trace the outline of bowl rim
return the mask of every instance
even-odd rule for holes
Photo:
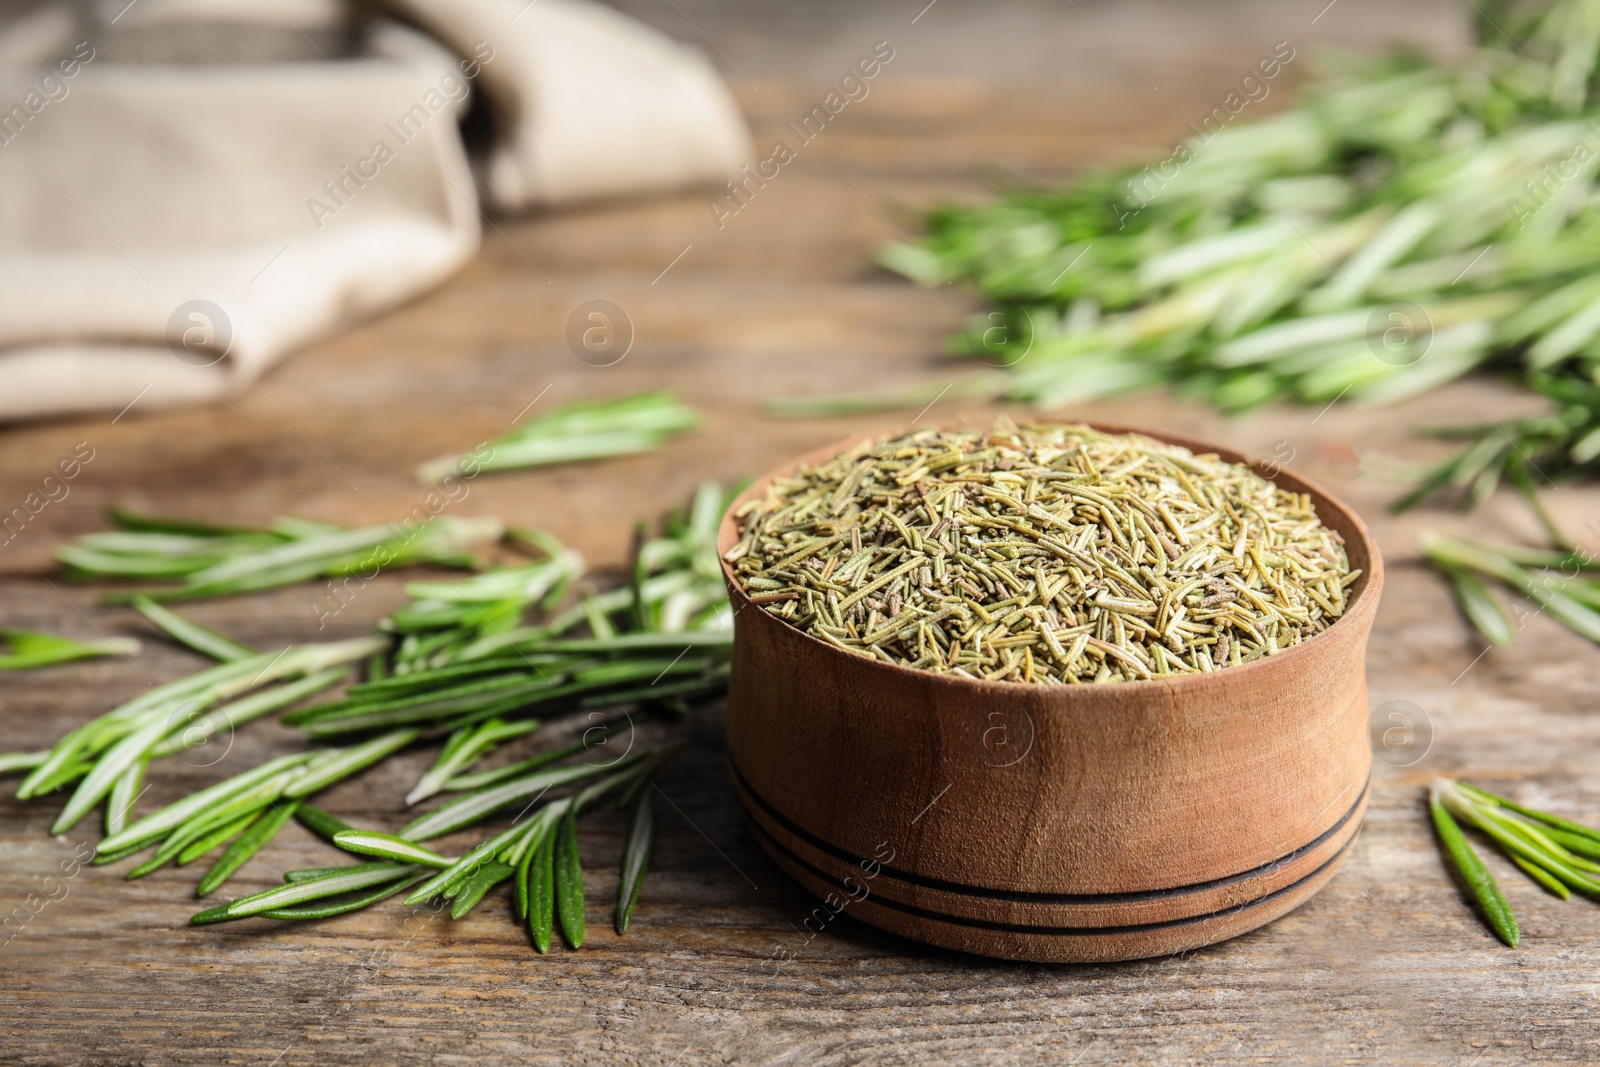
[[[1246,663],[1200,674],[1175,675],[1109,684],[1050,685],[1013,681],[993,681],[923,670],[887,662],[837,647],[777,617],[752,602],[724,555],[738,542],[735,512],[777,477],[790,474],[804,464],[835,457],[863,443],[910,431],[890,430],[851,435],[803,453],[759,475],[731,501],[718,522],[717,556],[733,607],[734,628],[745,608],[752,608],[772,624],[860,667],[884,671],[886,680],[962,688],[1012,699],[1027,694],[1079,701],[1132,690],[1155,695],[1157,691],[1195,690],[1233,684],[1261,672],[1291,670],[1308,657],[1318,657],[1329,635],[1339,631],[1341,637],[1358,625],[1368,634],[1384,584],[1382,555],[1364,520],[1355,510],[1314,481],[1274,462],[1272,475],[1265,472],[1266,463],[1231,449],[1173,433],[1092,421],[1034,418],[1018,424],[1036,426],[1084,426],[1106,434],[1134,434],[1187,448],[1196,455],[1213,454],[1224,460],[1247,466],[1275,485],[1283,477],[1311,496],[1320,520],[1327,524],[1323,506],[1339,516],[1358,540],[1368,563],[1353,589],[1345,612],[1324,630],[1282,651]],[[924,427],[941,431],[956,429],[947,423]]]

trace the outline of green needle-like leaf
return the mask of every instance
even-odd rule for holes
[[[514,916],[519,921],[526,921],[528,917],[530,886],[530,868],[544,838],[530,839],[516,867],[514,887]]]
[[[414,868],[405,864],[386,864],[379,868],[362,865],[364,869],[350,873],[333,875],[267,890],[229,903],[221,908],[228,919],[236,919],[346,893],[391,881],[398,877],[416,873]]]
[[[655,821],[651,794],[646,786],[635,804],[623,853],[615,926],[618,935],[625,934],[637,903],[653,850],[655,831]]]
[[[531,937],[538,953],[548,953],[552,945],[556,896],[554,859],[556,833],[546,833],[532,854],[529,868],[527,916]]]
[[[1472,575],[1459,569],[1449,568],[1446,572],[1463,613],[1485,640],[1498,647],[1508,647],[1512,642],[1515,634],[1513,622],[1505,610],[1493,596],[1487,585]]]
[[[284,882],[288,884],[311,881],[339,875],[350,874],[371,870],[385,870],[394,866],[393,861],[372,861],[374,862],[289,870],[284,873]],[[426,877],[428,872],[424,870],[418,872],[420,876]]]
[[[1490,873],[1468,844],[1459,826],[1440,798],[1440,788],[1437,784],[1429,805],[1433,821],[1445,854],[1464,881],[1477,903],[1484,920],[1497,937],[1511,947],[1516,947],[1520,940],[1520,931],[1513,912]]]
[[[351,852],[378,857],[391,861],[409,863],[439,869],[451,867],[457,860],[445,857],[423,846],[396,836],[375,831],[355,830],[345,830],[334,835],[333,842],[341,848]]]
[[[539,728],[540,720],[532,719],[509,723],[494,719],[472,726],[465,726],[456,731],[434,765],[405,798],[408,805],[414,804],[441,791],[449,780],[493,751],[502,742],[531,733]]]
[[[629,726],[628,720],[623,719],[602,727],[593,727],[586,731],[580,741],[497,769],[454,777],[445,782],[445,790],[456,792],[475,790],[517,778],[540,767],[559,762],[587,749],[602,745],[612,736]]]
[[[221,826],[196,840],[177,853],[176,862],[178,866],[185,866],[246,830],[261,816],[258,810],[249,812],[238,818]]]
[[[288,769],[296,767],[310,759],[313,753],[296,753],[276,759],[192,795],[137,821],[117,834],[109,835],[100,843],[99,852],[112,853],[159,838],[196,816],[213,809],[218,804]]]
[[[560,767],[544,770],[481,792],[466,795],[414,820],[400,831],[400,836],[413,840],[427,840],[445,835],[466,827],[516,801],[541,794],[549,790],[593,778],[638,761],[642,757],[635,755],[613,767],[584,765]]]
[[[255,651],[224,636],[190,621],[146,597],[136,596],[129,603],[139,612],[179,643],[221,662],[231,662],[257,655]]]
[[[1600,829],[1595,828],[1545,812],[1520,805],[1506,798],[1462,782],[1457,784],[1460,790],[1477,799],[1495,804],[1553,828],[1600,843]]]
[[[452,919],[460,919],[473,909],[491,889],[514,875],[515,871],[511,866],[497,861],[488,861],[466,881],[454,899],[450,913]]]
[[[156,849],[156,858],[175,856],[190,843],[245,815],[255,813],[282,797],[287,786],[303,773],[302,768],[297,765],[235,794],[212,809],[202,812],[173,831]]]
[[[8,774],[23,771],[30,771],[41,765],[49,755],[48,751],[18,752],[0,754],[0,774]]]
[[[573,949],[581,948],[585,935],[584,886],[579,856],[576,826],[577,806],[572,805],[553,835],[555,844],[554,855],[556,907],[563,936]]]
[[[1600,841],[1590,836],[1579,835],[1555,828],[1547,825],[1543,832],[1550,839],[1570,853],[1592,860],[1600,860]]]
[[[140,761],[166,731],[167,723],[157,718],[131,733],[102,756],[80,785],[52,827],[52,833],[63,834],[69,829],[111,791],[119,777]]]
[[[337,684],[350,675],[347,668],[333,668],[248,695],[192,719],[177,718],[166,737],[151,750],[151,758],[158,759],[204,744],[219,733],[226,733],[253,720],[269,715]]]
[[[137,654],[141,647],[138,641],[130,638],[115,638],[92,642],[82,642],[54,635],[24,630],[0,630],[0,641],[9,646],[10,654],[0,655],[0,670],[23,670],[55,665],[79,660],[116,655],[129,656]]]
[[[404,729],[382,735],[362,744],[339,750],[329,750],[306,765],[305,772],[286,788],[285,795],[291,798],[304,797],[328,787],[378,762],[414,741],[421,733],[414,729]]]
[[[1563,900],[1570,899],[1571,893],[1565,884],[1544,870],[1519,855],[1510,855],[1510,859],[1522,871],[1552,894]]]
[[[339,833],[354,831],[353,827],[331,815],[307,804],[302,803],[296,811],[296,817],[305,827],[326,840],[333,842]]]
[[[657,391],[604,401],[572,403],[529,421],[471,454],[442,456],[419,467],[415,475],[422,485],[435,484],[463,470],[497,470],[576,462],[652,450],[672,435],[694,428],[696,421],[683,407]]]
[[[1423,537],[1423,550],[1432,561],[1447,567],[1471,569],[1497,578],[1535,601],[1555,620],[1586,639],[1600,643],[1600,613],[1562,591],[1558,582],[1524,569],[1490,548],[1436,534],[1428,534]]]
[[[1554,858],[1561,863],[1577,871],[1590,872],[1600,872],[1600,865],[1570,852],[1553,839],[1540,827],[1513,817],[1499,808],[1488,805],[1475,805],[1478,814],[1525,842],[1530,846]]]
[[[1571,861],[1573,857],[1557,847],[1548,846],[1521,828],[1495,816],[1492,810],[1474,803],[1452,783],[1441,790],[1441,799],[1454,815],[1485,833],[1509,855],[1519,855],[1542,868],[1572,888],[1589,895],[1600,897],[1600,883],[1581,873]]]
[[[451,896],[487,863],[495,859],[503,849],[527,834],[537,832],[540,824],[537,817],[530,824],[515,825],[483,842],[446,868],[437,872],[409,895],[406,901],[407,905],[416,905],[440,895]]]
[[[198,884],[196,896],[204,897],[217,889],[274,837],[281,828],[297,812],[299,801],[271,804],[249,827],[244,833],[229,846]]]
[[[113,835],[123,830],[132,814],[133,807],[141,792],[148,759],[141,759],[130,766],[118,777],[109,794],[106,811],[106,834]]]
[[[319,905],[273,909],[259,913],[262,918],[290,921],[302,921],[326,918],[359,910],[398,894],[425,877],[425,873],[419,872],[392,882],[384,883],[371,892],[340,901]]]

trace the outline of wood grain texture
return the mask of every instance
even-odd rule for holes
[[[317,925],[186,928],[196,873],[170,870],[127,884],[115,868],[83,871],[0,950],[0,1061],[31,1064],[794,1064],[1130,1064],[1338,1063],[1470,1067],[1600,1060],[1600,909],[1585,900],[1560,904],[1491,856],[1525,931],[1521,950],[1505,950],[1477,921],[1440,865],[1420,800],[1430,774],[1457,774],[1572,817],[1600,821],[1594,681],[1600,650],[1531,612],[1513,648],[1480,655],[1439,584],[1417,564],[1416,536],[1427,528],[1536,542],[1539,531],[1510,497],[1468,518],[1435,511],[1390,518],[1394,467],[1443,454],[1410,427],[1508,417],[1538,406],[1494,382],[1474,381],[1384,411],[1271,409],[1235,421],[1157,396],[1086,406],[1084,418],[1166,428],[1288,463],[1325,485],[1366,517],[1392,569],[1367,656],[1371,703],[1408,702],[1424,732],[1376,764],[1367,822],[1339,873],[1304,907],[1246,936],[1177,957],[1107,965],[1010,965],[930,948],[871,929],[846,912],[813,936],[803,924],[817,904],[768,860],[744,824],[726,770],[720,707],[697,711],[686,727],[696,746],[662,778],[655,866],[626,939],[608,932],[623,820],[597,813],[583,831],[592,941],[580,952],[535,957],[498,898],[457,923],[391,905]],[[70,491],[0,553],[0,625],[149,635],[128,609],[95,607],[92,590],[44,580],[53,545],[98,526],[108,502],[247,521],[289,511],[351,522],[386,521],[417,503],[411,465],[495,434],[550,382],[546,401],[668,385],[706,412],[705,430],[654,456],[478,480],[458,511],[546,525],[602,566],[625,558],[631,520],[685,499],[698,478],[756,474],[830,439],[903,425],[903,415],[783,422],[762,414],[762,399],[844,385],[894,387],[949,374],[942,341],[977,303],[956,289],[919,290],[870,269],[863,250],[910,224],[895,205],[982,194],[996,167],[1039,176],[1167,145],[1228,86],[1225,77],[1133,93],[880,82],[869,101],[719,232],[699,196],[592,208],[538,219],[498,220],[476,262],[438,293],[301,354],[235,401],[201,410],[12,428],[0,434],[0,497],[9,508],[82,439],[98,450]],[[151,641],[143,656],[0,678],[0,730],[6,748],[33,748],[144,688],[197,668],[198,658]],[[72,850],[46,833],[58,802],[19,803],[0,791],[0,912],[22,907]],[[316,637],[312,587],[188,607],[198,620],[263,646]],[[612,369],[585,367],[564,346],[566,315],[595,296],[622,303],[639,333],[633,353]],[[420,752],[338,788],[325,805],[357,822],[390,828],[430,754]],[[215,767],[161,764],[141,805],[162,803],[297,744],[294,733],[258,722]],[[740,90],[763,142],[826,85],[762,80],[760,91]],[[255,889],[327,856],[320,844],[289,832],[241,872],[238,889]],[[401,602],[399,578],[372,583],[322,634],[352,637]],[[1600,516],[1600,492],[1586,487],[1550,496],[1558,518],[1576,532]],[[987,420],[992,411],[943,403],[938,418]],[[1240,66],[1269,43],[1237,31]],[[1343,0],[1318,25],[1371,10]]]

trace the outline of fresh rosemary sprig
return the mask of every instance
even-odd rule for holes
[[[1583,577],[1583,572],[1600,570],[1600,559],[1583,550],[1534,550],[1491,545],[1429,532],[1422,538],[1422,549],[1427,560],[1449,578],[1464,615],[1490,644],[1509,646],[1514,636],[1514,624],[1480,575],[1532,599],[1539,609],[1578,635],[1600,644],[1600,581]]]
[[[1486,500],[1505,480],[1521,487],[1529,485],[1532,470],[1549,479],[1591,477],[1600,469],[1600,387],[1592,378],[1600,369],[1600,342],[1595,343],[1596,362],[1557,374],[1537,373],[1526,376],[1526,387],[1554,402],[1550,413],[1503,421],[1495,424],[1436,428],[1423,431],[1430,436],[1469,442],[1459,453],[1422,472],[1415,487],[1393,506],[1404,511],[1432,497],[1455,498],[1469,505]]]
[[[358,856],[377,858],[348,866],[289,873],[284,885],[198,912],[190,921],[201,924],[259,916],[278,919],[320,918],[368,906],[409,887],[408,905],[441,898],[449,901],[452,919],[464,917],[498,884],[517,878],[514,900],[518,918],[530,916],[536,948],[543,952],[550,948],[549,928],[543,924],[546,914],[559,915],[564,938],[576,949],[584,940],[583,880],[577,854],[576,821],[580,813],[609,792],[623,790],[630,796],[676,751],[675,746],[640,755],[612,767],[581,765],[564,768],[564,785],[596,779],[576,794],[546,803],[530,817],[490,837],[461,857],[447,857],[418,842],[458,831],[489,816],[512,799],[544,796],[557,776],[544,772],[486,799],[465,797],[451,805],[459,811],[453,819],[415,821],[397,835],[349,828],[333,834],[334,844]],[[621,934],[635,904],[653,833],[653,824],[641,824],[636,816],[623,860],[625,896],[619,900],[616,926]],[[554,884],[545,888],[543,864],[549,866]],[[323,901],[315,908],[289,910],[293,906]]]
[[[10,650],[0,656],[0,670],[26,670],[92,658],[116,655],[128,656],[137,654],[141,647],[139,641],[129,638],[113,638],[87,642],[41,632],[16,629],[0,631],[0,642]]]
[[[610,400],[573,402],[529,421],[472,453],[442,456],[418,467],[415,477],[423,484],[437,484],[453,473],[526,468],[583,461],[655,450],[672,435],[693,429],[697,424],[693,413],[663,393],[653,391]]]
[[[1600,70],[1596,63],[1597,0],[1561,0],[1502,10],[1478,23],[1478,49],[1458,66],[1435,63],[1411,53],[1374,61],[1345,59],[1307,89],[1297,107],[1254,121],[1208,122],[1163,163],[1088,174],[1062,189],[1013,191],[984,206],[944,206],[928,215],[926,238],[882,249],[880,263],[925,285],[971,282],[996,306],[974,316],[956,348],[991,365],[954,384],[951,394],[1055,405],[1165,385],[1231,412],[1278,400],[1322,405],[1337,399],[1383,402],[1434,389],[1479,367],[1504,367],[1556,404],[1556,412],[1503,427],[1474,427],[1469,449],[1426,475],[1413,500],[1467,484],[1482,492],[1528,456],[1547,473],[1594,474],[1600,457],[1600,311],[1600,215],[1594,190],[1600,159]],[[788,400],[783,410],[812,413],[866,405],[922,407],[932,398],[919,387],[899,395]]]
[[[1480,832],[1530,878],[1563,901],[1575,891],[1600,901],[1600,865],[1593,858],[1600,855],[1600,830],[1521,805],[1463,782],[1437,778],[1430,789],[1430,809],[1444,856],[1464,881],[1488,927],[1503,941],[1514,948],[1520,941],[1520,929],[1508,901],[1463,834],[1463,824]]]
[[[334,577],[418,564],[478,569],[484,564],[466,548],[502,537],[503,526],[495,519],[440,516],[355,529],[285,516],[266,529],[236,529],[114,510],[109,515],[121,530],[84,535],[56,552],[70,576],[81,579],[114,577],[145,581],[177,580],[177,584],[150,587],[139,594],[114,594],[106,599],[113,602],[141,595],[150,600],[196,599],[230,595],[305,581],[317,577]]]
[[[380,638],[366,638],[329,644],[296,646],[273,653],[262,653],[220,664],[150,690],[70,732],[55,745],[19,786],[18,797],[25,800],[74,782],[79,784],[51,832],[63,833],[103,800],[123,775],[141,774],[143,765],[151,759],[195,745],[220,728],[236,726],[279,709],[292,699],[302,699],[313,684],[321,688],[338,680],[329,670],[366,655],[383,644]],[[297,680],[306,684],[247,695],[271,683]],[[197,733],[188,733],[193,717],[205,713]]]
[[[577,817],[611,791],[634,808],[616,925],[624,929],[636,903],[653,833],[645,786],[677,746],[631,754],[607,763],[576,762],[632,722],[624,715],[591,727],[575,742],[487,770],[474,769],[501,745],[535,733],[542,717],[622,704],[675,713],[688,699],[720,693],[726,681],[732,631],[715,551],[715,532],[727,495],[712,483],[701,488],[687,514],[669,516],[659,537],[637,537],[629,583],[619,590],[585,592],[574,606],[558,611],[561,595],[583,576],[582,560],[545,534],[516,530],[512,536],[539,551],[540,559],[458,581],[412,583],[413,601],[381,624],[374,637],[259,654],[146,599],[135,600],[140,612],[174,639],[222,662],[156,689],[72,731],[49,751],[0,755],[0,772],[28,771],[18,795],[33,796],[79,782],[55,827],[63,830],[105,799],[108,828],[95,863],[110,863],[153,848],[128,877],[194,861],[226,845],[197,888],[202,897],[221,887],[292,818],[370,863],[287,873],[287,885],[202,911],[196,924],[255,916],[286,920],[321,918],[359,909],[410,888],[412,901],[447,898],[453,916],[465,915],[501,882],[516,880],[515,905],[541,951],[548,950],[555,917],[573,948],[583,943],[583,884],[575,846]],[[257,717],[284,710],[345,679],[345,664],[365,659],[368,677],[338,700],[302,708],[283,717],[314,738],[337,737],[339,745],[282,756],[136,819],[131,812],[147,765]],[[420,741],[445,742],[408,802],[448,791],[455,796],[391,834],[355,829],[304,800]],[[524,815],[459,858],[442,856],[419,842],[469,828],[514,805]],[[218,531],[185,527],[181,535],[210,536]],[[551,791],[577,790],[551,801]]]
[[[178,643],[220,662],[229,662],[251,657],[255,651],[216,632],[194,623],[144,596],[136,596],[130,602],[133,607]]]
[[[1488,870],[1472,850],[1455,819],[1441,799],[1444,786],[1436,782],[1430,798],[1430,811],[1445,855],[1460,874],[1474,898],[1485,921],[1496,935],[1512,948],[1520,942],[1520,930],[1509,904]]]

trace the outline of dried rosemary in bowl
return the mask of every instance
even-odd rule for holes
[[[1326,628],[1345,610],[1348,589],[1361,572],[1351,569],[1340,535],[1320,522],[1309,497],[1280,488],[1247,467],[1138,435],[1110,435],[1082,425],[1016,425],[1004,420],[991,432],[922,430],[865,444],[773,483],[735,513],[743,536],[725,557],[753,602],[806,632],[843,649],[899,665],[974,678],[1048,684],[1128,681],[1207,672],[1277,653]]]

